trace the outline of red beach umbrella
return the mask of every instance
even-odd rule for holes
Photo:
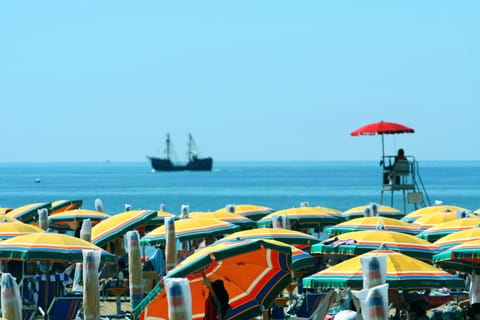
[[[402,124],[391,122],[379,121],[381,122],[372,123],[361,127],[350,133],[351,136],[372,135],[376,135],[378,134],[382,136],[382,160],[384,156],[384,134],[389,134],[414,133],[414,129],[413,129]]]

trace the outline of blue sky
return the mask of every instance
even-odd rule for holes
[[[0,1],[0,114],[3,129],[0,140],[1,162],[34,161],[145,161],[145,155],[162,151],[165,133],[170,132],[179,160],[184,159],[186,135],[191,131],[204,155],[211,155],[217,161],[274,160],[377,160],[381,152],[381,137],[350,137],[350,132],[365,124],[382,120],[402,123],[415,129],[416,133],[384,137],[386,153],[394,153],[400,146],[419,160],[480,160],[478,137],[480,89],[480,3],[476,1],[196,1],[93,1],[16,1]]]

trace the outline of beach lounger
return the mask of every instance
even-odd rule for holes
[[[46,312],[40,308],[39,310],[44,319],[53,320],[60,320],[75,319],[77,314],[81,307],[83,299],[83,295],[73,295],[69,296],[59,297],[54,297]]]
[[[335,297],[335,291],[332,290],[328,292],[316,292],[312,290],[307,289],[305,292],[304,298],[299,308],[296,312],[296,314],[291,316],[290,319],[301,320],[305,320],[324,319]]]

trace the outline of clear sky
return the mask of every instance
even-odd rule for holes
[[[402,123],[415,129],[416,133],[384,137],[386,153],[394,153],[400,146],[419,160],[480,160],[480,140],[477,133],[480,119],[480,1],[293,1],[271,0],[214,1],[110,0],[44,1],[5,0],[0,2],[0,115],[3,130],[0,139],[1,162],[32,161],[145,161],[145,155],[158,153],[163,149],[165,133],[170,132],[179,160],[184,159],[186,136],[191,131],[203,153],[219,161],[268,160],[377,160],[381,153],[381,137],[350,137],[350,132],[366,124],[382,120]]]

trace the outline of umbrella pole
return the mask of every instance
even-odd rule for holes
[[[202,277],[204,282],[207,286],[209,290],[209,292],[212,297],[217,308],[217,317],[218,319],[222,319],[221,310],[221,305],[219,300],[214,290],[213,289],[211,281],[206,276],[205,272],[203,270],[202,272]]]
[[[381,159],[383,163],[384,159],[384,134],[381,134],[382,138],[382,159]]]

